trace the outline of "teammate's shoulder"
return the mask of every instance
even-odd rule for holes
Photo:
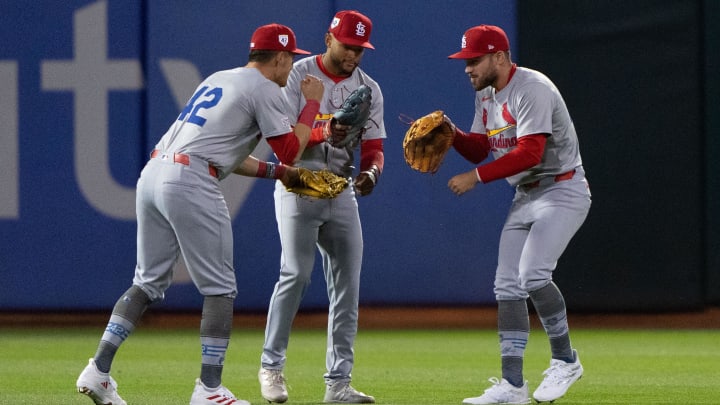
[[[547,75],[537,70],[529,68],[523,67],[518,67],[515,74],[521,81],[530,83],[531,82],[541,82],[546,83],[551,81]]]
[[[316,60],[318,55],[308,55],[310,56],[303,57],[294,61],[293,66],[293,70],[300,68],[307,69],[311,67],[316,64]]]
[[[253,80],[248,78],[248,73],[241,68],[234,68],[232,69],[220,70],[213,73],[206,77],[198,87],[207,86],[231,88],[239,86],[244,82],[253,82]]]
[[[359,84],[364,84],[371,88],[374,92],[378,93],[382,93],[380,84],[370,76],[366,73],[358,68],[355,73],[358,75]]]
[[[236,67],[233,68],[222,70],[217,71],[208,76],[208,79],[213,78],[222,78],[226,80],[241,80],[247,77],[255,75],[261,75],[257,69],[244,67]]]
[[[357,74],[361,81],[367,84],[372,84],[379,87],[379,86],[378,82],[374,79],[365,71],[359,67],[357,67],[355,71],[356,75]]]

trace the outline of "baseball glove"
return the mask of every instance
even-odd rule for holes
[[[424,116],[414,121],[408,130],[403,141],[403,146],[405,159],[409,166],[416,170],[426,173],[435,173],[438,169],[453,142],[455,134],[454,128],[450,120],[444,115],[443,111],[438,110]]]
[[[367,85],[361,85],[346,98],[340,108],[334,113],[330,123],[330,133],[326,141],[333,146],[339,148],[346,147],[356,140],[361,137],[370,115],[370,109],[372,97],[372,91]],[[349,127],[343,131],[334,131],[335,123]]]
[[[327,169],[317,170],[312,170],[300,167],[298,169],[299,181],[299,185],[291,187],[286,187],[287,191],[302,195],[325,199],[334,198],[346,189],[348,185],[348,180],[333,173]]]

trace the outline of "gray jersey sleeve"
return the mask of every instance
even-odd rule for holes
[[[525,84],[522,89],[522,92],[515,92],[516,117],[517,123],[516,136],[521,137],[525,135],[538,134],[553,134],[553,111],[555,110],[556,98],[551,88],[538,82]]]
[[[387,135],[386,134],[384,122],[384,97],[379,85],[362,72],[360,72],[364,82],[372,89],[372,99],[369,118],[366,127],[366,131],[362,137],[364,140],[377,139],[385,139]]]
[[[307,73],[296,65],[292,70],[288,78],[287,85],[281,89],[286,99],[289,117],[293,125],[296,124],[299,115],[306,102],[300,88],[300,83],[302,79]]]
[[[270,81],[259,86],[254,98],[256,118],[263,137],[270,137],[285,134],[292,131],[291,123],[295,121],[287,114],[291,109],[285,96],[276,84]]]

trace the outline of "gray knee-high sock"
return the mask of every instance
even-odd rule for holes
[[[200,337],[202,349],[202,359],[200,379],[206,387],[213,388],[218,387],[221,383],[222,372],[226,353],[229,343],[233,319],[233,298],[218,296],[206,296],[204,300],[201,324],[200,329]]]
[[[551,348],[552,358],[562,360],[566,362],[575,362],[570,340],[568,323],[565,302],[561,293],[557,286],[552,281],[550,284],[535,291],[529,293],[531,299],[546,332],[548,336]]]
[[[501,352],[502,374],[502,378],[506,379],[509,383],[517,387],[521,387],[524,383],[523,372],[523,359],[525,350],[529,336],[529,318],[527,304],[525,300],[514,300],[510,301],[498,301],[498,330]]]
[[[147,308],[151,302],[150,298],[138,287],[133,285],[119,298],[115,305],[111,316],[102,337],[94,357],[98,370],[105,373],[109,372],[115,355],[119,347],[127,338],[132,332]]]

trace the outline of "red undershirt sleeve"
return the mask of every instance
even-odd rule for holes
[[[306,148],[312,147],[320,144],[325,141],[324,130],[324,124],[318,127],[312,128],[310,137],[306,146]]]
[[[299,140],[293,131],[285,134],[267,138],[267,141],[282,164],[292,165],[294,160],[297,155],[299,148]],[[312,127],[316,116],[319,110],[319,102],[316,100],[307,100],[305,105],[298,118],[298,123],[301,123],[311,128],[311,134],[310,138],[312,138],[313,132]]]
[[[517,147],[513,150],[494,161],[476,168],[480,180],[484,183],[488,183],[495,180],[502,179],[516,174],[535,166],[541,162],[546,142],[547,134],[535,134],[519,137]]]
[[[372,139],[368,140],[362,141],[361,146],[361,153],[360,170],[365,171],[370,169],[374,165],[377,167],[380,173],[383,171],[384,162],[383,139]]]
[[[486,158],[490,151],[490,145],[486,135],[477,133],[465,133],[456,127],[456,135],[453,142],[453,146],[459,154],[469,161],[475,164],[478,164]]]
[[[268,143],[281,163],[291,166],[298,152],[299,148],[299,141],[293,131],[285,134],[267,138]]]

